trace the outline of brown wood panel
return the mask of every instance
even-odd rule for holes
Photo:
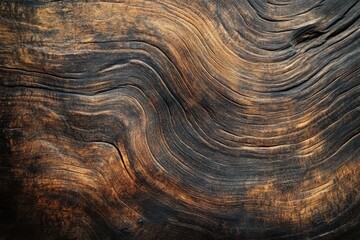
[[[0,239],[353,239],[360,238],[360,41],[360,2],[356,0],[266,0],[165,0],[161,1],[127,0],[52,1],[48,0],[4,1],[0,2]]]

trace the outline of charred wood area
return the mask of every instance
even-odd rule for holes
[[[231,239],[360,239],[360,2],[356,0],[241,0],[235,1],[175,0],[153,1],[140,0],[74,1],[4,1],[0,2],[0,239]]]

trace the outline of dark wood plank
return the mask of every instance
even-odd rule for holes
[[[285,0],[251,1],[191,1],[187,0],[141,1],[55,1],[40,0],[36,1],[0,1],[0,239],[305,239],[359,239],[360,217],[360,105],[359,82],[360,64],[359,29],[360,4],[358,0],[296,1]]]

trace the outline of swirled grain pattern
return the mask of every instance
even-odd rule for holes
[[[182,0],[147,1],[142,0],[72,1],[35,0],[31,1],[0,1],[0,239],[305,239],[359,238],[360,218],[360,41],[360,2],[356,0],[297,0],[198,1]]]

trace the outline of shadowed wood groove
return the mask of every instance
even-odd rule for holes
[[[334,0],[296,1],[285,0],[211,1],[144,1],[140,0],[122,1],[39,1],[0,1],[0,239],[355,239],[360,237],[360,91],[359,87],[360,59],[360,2],[356,0],[338,1]]]

